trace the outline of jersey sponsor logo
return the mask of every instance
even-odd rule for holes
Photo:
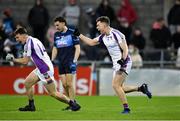
[[[71,36],[69,35],[67,36],[62,36],[58,39],[56,40],[56,44],[58,48],[62,47],[66,47],[71,46],[73,45],[73,41]]]
[[[67,42],[65,41],[60,41],[62,40],[58,41],[57,42],[57,46],[59,47],[63,47],[67,45]]]

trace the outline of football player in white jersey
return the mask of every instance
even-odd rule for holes
[[[140,91],[147,95],[150,99],[152,97],[151,92],[149,92],[147,85],[148,84],[142,84],[140,87],[136,86],[126,86],[125,87],[124,82],[131,69],[132,62],[130,57],[128,54],[128,48],[124,34],[123,34],[119,31],[111,27],[110,26],[110,21],[108,17],[106,16],[102,16],[98,18],[97,17],[96,23],[98,31],[100,31],[101,34],[97,37],[93,39],[91,39],[79,33],[78,29],[75,30],[74,35],[79,36],[81,40],[91,46],[93,46],[103,42],[107,48],[112,60],[113,64],[114,73],[112,81],[112,84],[113,88],[120,99],[123,105],[124,109],[122,112],[122,113],[126,114],[130,113],[130,108],[129,108],[127,99],[125,93],[128,92],[136,91]]]
[[[76,111],[80,109],[80,105],[66,97],[65,95],[59,93],[56,88],[54,81],[54,69],[49,57],[42,43],[38,39],[28,35],[26,29],[24,28],[17,28],[14,33],[16,40],[21,43],[24,44],[24,56],[21,58],[13,58],[15,57],[11,54],[9,54],[6,56],[6,60],[8,61],[12,61],[17,63],[26,64],[31,60],[33,61],[36,68],[29,74],[25,80],[25,83],[24,83],[29,101],[29,103],[27,106],[20,108],[19,107],[19,111],[33,111],[37,110],[35,108],[33,96],[33,90],[32,86],[36,84],[37,82],[42,81],[47,90],[49,94],[49,95],[62,102],[68,104],[71,108],[72,111]]]

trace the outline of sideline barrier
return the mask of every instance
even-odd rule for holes
[[[140,85],[143,83],[147,83],[149,86],[151,91],[154,96],[180,96],[180,72],[179,70],[167,69],[132,69],[128,77],[125,82],[125,85]],[[112,69],[102,68],[100,68],[99,73],[100,73],[99,78],[99,86],[100,84],[99,91],[99,95],[115,95],[114,90],[113,90],[111,85],[113,72]],[[131,92],[133,93],[128,93],[128,95],[142,95],[142,93],[136,92]]]
[[[30,66],[25,67],[21,67],[17,66],[18,67],[2,66],[4,67],[0,67],[0,95],[4,94],[8,94],[12,95],[17,94],[25,94],[26,92],[24,85],[24,81],[26,77],[35,67],[28,67]],[[76,94],[79,95],[95,95],[96,93],[96,83],[91,76],[92,70],[90,66],[83,67],[79,66],[77,69],[77,72],[75,84]],[[35,94],[42,95],[47,94],[45,89],[42,83],[40,81],[38,84],[34,86],[34,88]],[[55,73],[55,78],[57,83],[57,88],[61,93],[63,90],[62,85],[60,80],[58,76],[58,69],[56,66],[54,71]]]

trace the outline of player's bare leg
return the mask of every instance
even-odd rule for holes
[[[60,76],[63,87],[64,91],[64,93],[68,98],[69,96],[69,91],[67,81],[66,74],[64,74],[60,75]],[[70,110],[70,106],[68,106],[62,109],[63,111]]]
[[[112,85],[116,93],[120,99],[123,105],[124,109],[125,110],[121,113],[129,113],[130,111],[129,107],[128,106],[128,102],[124,91],[122,86],[123,86],[124,81],[127,76],[126,73],[122,72],[117,72],[115,75],[114,79],[113,77]]]
[[[27,77],[25,80],[25,86],[27,95],[30,101],[31,100],[33,99],[34,91],[32,86],[36,84],[39,80],[38,76],[33,72],[31,72]]]
[[[143,84],[142,85],[138,87],[139,86],[127,86],[123,84],[123,89],[125,93],[128,93],[136,91],[141,92],[147,95],[147,96],[150,100],[152,97],[151,93],[148,89],[147,83],[146,85],[145,83]]]
[[[62,102],[68,104],[68,103],[70,99],[64,95],[59,93],[58,91],[57,93],[56,87],[53,81],[52,83],[48,84],[45,85],[46,88],[49,94],[49,95]]]
[[[69,91],[68,93],[67,83],[66,76],[67,75],[64,74],[60,75],[60,76],[63,87],[64,91],[64,93],[68,98],[69,96]]]
[[[127,85],[129,86],[123,84],[123,86],[122,87],[125,93],[130,93],[131,92],[138,91],[138,87],[136,86],[131,86]]]
[[[122,103],[127,103],[127,101],[125,93],[122,87],[122,83],[123,85],[124,80],[126,77],[127,76],[123,73],[121,74],[116,74],[114,78],[113,79],[112,85],[116,93],[120,99]]]
[[[73,83],[73,74],[66,74],[67,84],[67,89],[69,94],[68,94],[70,99],[73,100],[75,99],[75,93]]]
[[[64,103],[69,104],[70,108],[72,111],[76,111],[80,109],[81,108],[79,104],[78,104],[72,100],[71,100],[66,96],[64,94],[60,94],[56,89],[56,87],[52,79],[50,78],[48,78],[46,79],[47,83],[45,86],[49,93],[49,95],[60,101]]]
[[[74,75],[70,74],[63,75],[65,74],[61,75],[60,75],[64,90],[66,96],[68,96],[71,100],[76,101],[74,100],[75,98],[75,93],[73,85],[73,76]],[[61,109],[63,110],[66,111],[64,110],[69,110],[70,108],[70,106],[66,106],[68,107]]]
[[[25,80],[25,85],[26,91],[29,101],[29,105],[26,106],[18,109],[21,111],[35,111],[35,108],[33,96],[34,94],[33,85],[35,85],[39,80],[38,76],[32,71],[27,77]]]

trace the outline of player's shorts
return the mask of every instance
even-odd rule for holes
[[[39,69],[37,68],[32,71],[39,77],[40,81],[41,80],[43,84],[47,84],[47,82],[45,78],[47,78],[47,76],[51,78],[53,82],[55,80],[54,77],[54,71],[55,70],[51,69],[44,74],[40,73]]]
[[[58,67],[59,71],[59,75],[66,74],[74,74],[74,73],[71,69],[70,67],[70,63],[65,63],[67,64],[59,64]]]
[[[132,60],[131,59],[129,55],[128,58],[126,62],[125,67],[121,67],[121,65],[116,62],[119,60],[113,61],[113,68],[115,72],[119,71],[123,71],[124,72],[128,75],[131,69],[132,64]]]

